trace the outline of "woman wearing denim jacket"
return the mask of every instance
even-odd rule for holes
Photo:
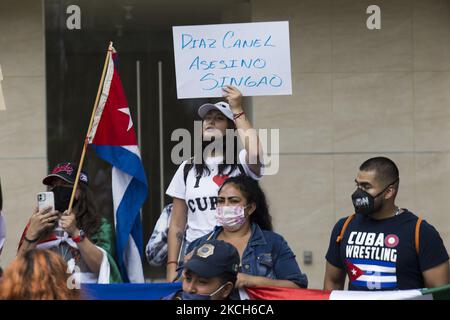
[[[307,288],[307,276],[301,273],[294,254],[282,236],[272,231],[272,224],[265,196],[257,181],[247,176],[239,176],[227,179],[221,187],[218,193],[216,217],[219,225],[210,233],[192,242],[186,251],[189,252],[209,239],[216,239],[224,241],[236,246],[241,258],[241,270],[237,277],[236,288],[264,286],[277,286],[282,287]],[[186,260],[190,259],[188,254]]]

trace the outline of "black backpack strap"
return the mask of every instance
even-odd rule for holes
[[[186,185],[187,177],[188,175],[190,170],[194,167],[194,164],[192,162],[194,158],[193,157],[188,160],[183,169],[184,184],[185,183]],[[238,164],[237,166],[240,172],[240,175],[245,175],[245,171],[243,166],[241,165],[243,164]]]

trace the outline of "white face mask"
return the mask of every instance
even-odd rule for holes
[[[212,293],[208,295],[212,298],[213,297],[227,285],[227,283],[225,283]]]
[[[183,291],[182,295],[182,299],[185,300],[212,300],[213,297],[228,284],[226,283],[225,283],[212,293],[210,294],[194,294],[187,292]]]
[[[226,229],[233,231],[240,229],[244,224],[246,220],[245,213],[245,207],[239,205],[237,206],[218,206],[216,210],[216,214],[215,214],[218,224],[218,225],[222,226]]]

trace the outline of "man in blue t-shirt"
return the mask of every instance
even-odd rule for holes
[[[399,186],[399,171],[394,162],[384,157],[376,157],[365,161],[360,167],[355,181],[357,188],[351,197],[355,210],[355,214],[338,221],[332,232],[329,247],[326,256],[327,261],[324,282],[324,290],[343,290],[346,276],[349,278],[348,290],[388,290],[428,288],[444,285],[450,282],[449,256],[440,236],[435,228],[406,209],[397,207],[395,201]]]

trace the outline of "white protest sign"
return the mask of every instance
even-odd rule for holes
[[[173,36],[176,72],[177,92],[178,98],[222,97],[222,87],[229,85],[235,86],[246,96],[271,95],[292,95],[290,56],[289,29],[288,20],[278,22],[266,22],[188,26],[173,26]]]

